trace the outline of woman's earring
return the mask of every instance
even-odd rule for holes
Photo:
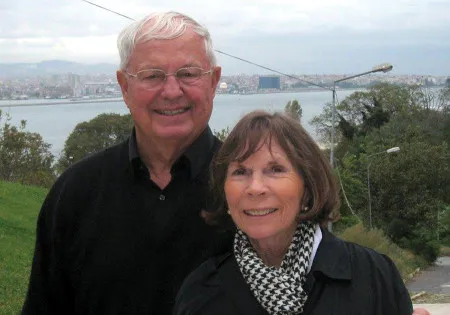
[[[304,213],[305,212],[309,211],[309,207],[307,206],[306,205],[303,209]]]
[[[227,214],[230,215],[231,215],[231,214],[230,210],[227,210]]]

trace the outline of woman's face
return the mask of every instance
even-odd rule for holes
[[[296,216],[298,215],[301,201],[304,193],[304,182],[293,166],[286,155],[277,142],[273,139],[270,149],[265,143],[261,148],[242,163],[234,162],[229,165],[225,182],[225,194],[230,213],[235,224],[253,241],[275,241],[279,239],[291,239],[297,226]]]

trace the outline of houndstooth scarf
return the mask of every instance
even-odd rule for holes
[[[306,275],[312,251],[316,226],[312,223],[308,222],[301,222],[298,226],[292,241],[282,262],[280,268],[266,266],[256,253],[246,235],[240,230],[237,231],[234,242],[234,254],[238,263],[241,272],[244,278],[249,285],[253,294],[262,306],[269,314],[276,315],[299,314],[303,312],[303,307],[308,297],[306,293],[302,288],[306,280]]]

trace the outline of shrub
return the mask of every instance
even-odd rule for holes
[[[403,249],[394,243],[390,241],[388,237],[386,237],[382,231],[377,229],[369,230],[365,229],[362,224],[358,224],[347,229],[338,235],[338,236],[347,241],[355,243],[375,250],[380,253],[384,254],[391,258],[394,262],[403,278],[403,279],[407,279],[410,274],[415,271],[417,267],[426,265],[426,262],[409,251]]]

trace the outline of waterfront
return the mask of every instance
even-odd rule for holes
[[[20,104],[47,103],[53,104],[34,106],[14,106],[14,101],[0,101],[0,106],[12,105],[0,108],[2,111],[11,114],[13,125],[19,125],[21,120],[27,120],[27,131],[39,133],[45,141],[52,145],[52,151],[56,156],[62,150],[66,139],[78,123],[89,120],[102,113],[115,113],[124,114],[129,113],[123,101],[111,100],[100,100],[96,102],[82,103],[57,100],[29,100],[20,102]],[[317,91],[313,92],[280,93],[266,94],[237,95],[220,94],[215,97],[214,108],[210,122],[212,130],[220,130],[227,127],[233,127],[242,115],[256,109],[262,109],[270,111],[282,111],[289,100],[297,99],[302,106],[303,112],[302,122],[307,130],[314,136],[314,128],[307,123],[315,116],[321,113],[324,104],[331,101],[332,95],[331,91]],[[337,97],[342,100],[356,90],[340,90]]]

